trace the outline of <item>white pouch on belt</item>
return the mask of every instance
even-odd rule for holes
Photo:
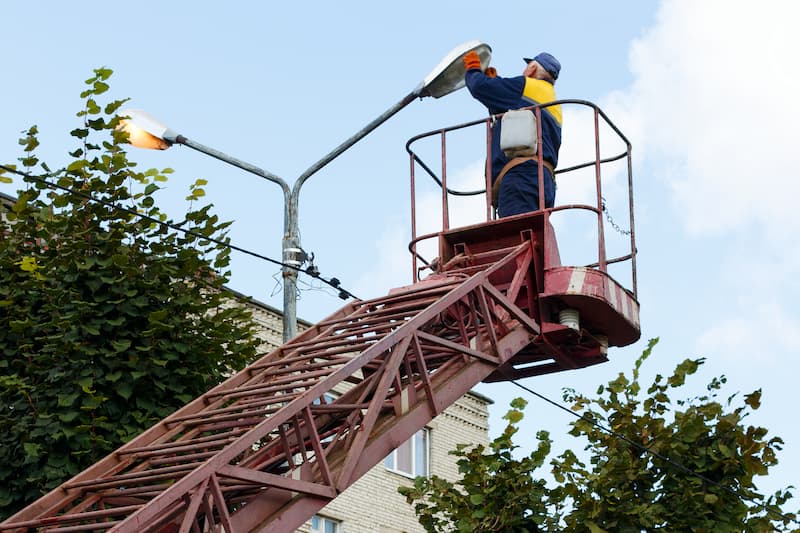
[[[536,119],[534,114],[531,110],[525,109],[520,110],[511,110],[506,112],[501,119],[500,148],[508,158],[523,157],[536,157],[538,144]]]

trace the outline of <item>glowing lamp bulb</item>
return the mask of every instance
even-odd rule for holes
[[[129,141],[131,145],[141,148],[150,149],[165,150],[171,146],[164,140],[153,135],[137,126],[127,119],[121,119],[119,128],[129,134]]]

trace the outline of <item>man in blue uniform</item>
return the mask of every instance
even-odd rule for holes
[[[526,66],[521,76],[507,78],[499,77],[491,66],[482,72],[479,55],[472,50],[463,57],[466,73],[466,84],[472,96],[486,106],[491,115],[497,114],[512,110],[550,102],[557,99],[553,85],[560,74],[560,63],[551,54],[544,52],[532,58],[524,58]],[[500,174],[499,198],[496,198],[498,216],[505,217],[539,209],[538,162],[529,159],[521,162],[517,159],[513,161],[504,154],[500,147],[500,121],[493,128],[491,163],[493,184]],[[555,183],[553,170],[558,162],[558,154],[561,143],[562,113],[559,105],[541,108],[541,131],[540,147],[543,157],[545,207],[553,207],[555,198]]]

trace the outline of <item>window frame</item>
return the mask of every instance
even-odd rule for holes
[[[429,477],[431,470],[430,458],[431,452],[431,433],[430,428],[425,427],[415,433],[412,437],[396,448],[391,451],[383,461],[384,467],[390,472],[410,478],[414,478],[420,476]],[[411,464],[414,472],[408,472],[398,468],[398,449],[410,442],[411,448]],[[424,472],[417,472],[418,461],[417,438],[422,434],[424,450]]]
[[[331,524],[335,527],[333,533],[343,533],[342,521],[322,515],[314,515],[309,522],[310,533],[326,533],[326,524]],[[318,521],[317,527],[315,528],[314,520]]]

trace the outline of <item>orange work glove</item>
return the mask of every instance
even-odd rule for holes
[[[477,53],[473,50],[465,54],[463,58],[464,65],[466,70],[477,69],[481,69],[481,62],[479,57]]]
[[[497,72],[495,68],[493,67],[487,67],[487,68],[484,72],[488,77],[493,78],[497,77]]]

